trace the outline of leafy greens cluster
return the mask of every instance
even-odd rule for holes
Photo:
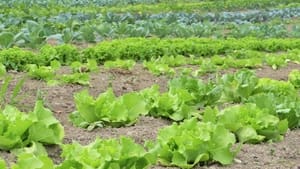
[[[85,127],[89,127],[91,129],[97,126],[104,126],[108,125],[116,127],[125,126],[129,126],[135,123],[140,115],[144,115],[148,113],[146,108],[146,104],[142,98],[139,94],[134,92],[126,94],[117,98],[114,94],[111,88],[100,95],[95,99],[91,96],[89,94],[87,90],[84,90],[74,95],[77,110],[70,115],[70,119],[76,126]]]
[[[45,108],[42,101],[38,100],[35,105],[34,111],[27,114],[19,111],[17,108],[8,105],[1,111],[0,116],[0,149],[4,150],[8,150],[21,147],[24,147],[33,141],[38,142],[45,144],[60,144],[64,136],[64,130],[62,126],[58,120],[53,116],[51,111]]]

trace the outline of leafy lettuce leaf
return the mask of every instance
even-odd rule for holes
[[[12,165],[12,169],[23,169],[27,168],[34,169],[54,169],[55,167],[53,161],[49,158],[45,149],[42,144],[34,142],[32,142],[31,146],[14,151],[15,154],[17,154],[18,159],[16,163]]]
[[[296,69],[293,70],[289,73],[288,78],[289,82],[294,85],[295,88],[300,88],[300,71]]]
[[[85,85],[89,85],[89,83],[90,77],[88,73],[73,73],[71,74],[64,74],[57,77],[60,82],[70,84],[76,84]]]
[[[30,127],[32,126],[33,122],[32,118],[28,115],[22,112],[21,112],[16,108],[12,106],[8,105],[7,105],[4,110],[0,113],[0,149],[5,150],[9,150],[15,148],[24,146],[26,140],[27,142],[27,134]]]
[[[45,144],[60,144],[64,136],[64,130],[62,126],[58,120],[54,117],[49,109],[44,108],[42,100],[37,100],[36,104],[33,112],[27,113],[21,112],[16,108],[12,106],[7,105],[4,110],[0,112],[0,149],[5,150],[9,150],[11,149],[23,147],[27,145],[32,141],[36,141]]]
[[[156,161],[154,156],[151,154],[146,152],[144,148],[140,145],[135,143],[132,139],[124,137],[119,138],[121,139],[107,139],[109,140],[96,139],[94,142],[89,144],[90,145],[83,146],[77,143],[70,144],[62,146],[63,150],[62,156],[64,159],[63,163],[58,166],[57,169],[82,168],[90,169],[99,168],[122,168],[141,169],[145,169],[147,168]]]
[[[33,119],[34,117],[34,122],[29,129],[29,137],[28,135],[29,140],[34,141],[40,142],[46,144],[58,144],[62,142],[64,135],[64,129],[62,125],[60,123],[53,115],[51,111],[43,106],[43,102],[40,100],[38,100],[35,105],[34,111],[31,114]]]
[[[299,104],[300,106],[300,101],[299,97],[287,96],[279,96],[273,93],[258,93],[258,94],[251,96],[247,101],[247,102],[256,104],[259,108],[264,110],[268,112],[270,114],[274,115],[278,117],[282,120],[286,119],[288,122],[288,127],[292,129],[300,126],[300,109]]]
[[[175,74],[175,70],[172,68],[168,66],[170,65],[163,63],[158,63],[151,61],[144,61],[143,64],[144,67],[148,69],[151,73],[157,76],[161,75],[165,75],[172,76]]]
[[[256,76],[254,72],[244,69],[246,70],[241,70],[233,74],[225,74],[221,79],[221,83],[223,87],[223,99],[226,101],[231,101],[237,103],[241,102],[242,100],[246,99],[251,95],[252,95],[256,86],[258,82],[258,78]]]
[[[131,69],[135,66],[136,62],[133,60],[122,60],[118,59],[114,61],[107,61],[104,63],[104,67],[107,69],[116,68],[121,68],[129,70],[133,70]]]
[[[157,139],[156,145],[151,148],[154,148],[157,154],[158,160],[162,165],[169,166],[177,166],[181,168],[192,168],[200,162],[216,161],[222,164],[231,164],[234,157],[234,153],[230,150],[232,145],[235,143],[235,136],[225,128],[221,125],[216,125],[210,122],[206,123],[202,122],[198,122],[195,118],[186,120],[180,124],[173,123],[173,125],[160,129]]]
[[[193,97],[187,91],[183,90],[177,90],[176,93],[167,92],[159,95],[160,96],[157,96],[155,100],[153,100],[152,106],[150,109],[149,114],[156,117],[166,117],[171,119],[175,121],[181,121],[188,118],[191,118],[193,114],[193,108],[187,104],[189,102],[193,100]]]
[[[6,163],[1,157],[0,160],[0,168],[3,169],[7,169],[6,164]]]
[[[274,80],[269,78],[260,78],[256,87],[254,93],[272,93],[277,96],[286,96],[295,97],[298,95],[297,91],[293,85],[289,82],[283,81]]]
[[[108,125],[116,127],[124,126],[128,126],[134,124],[137,120],[140,115],[144,115],[148,113],[148,111],[146,108],[146,104],[142,96],[135,92],[128,93],[121,96],[117,98],[114,94],[111,88],[105,92],[100,95],[95,100],[92,96],[91,97],[86,89],[78,93],[76,93],[74,97],[77,110],[70,115],[70,120],[77,126],[83,127],[87,127],[97,123],[98,124],[94,126]]]
[[[283,139],[283,134],[285,134],[288,128],[288,120],[281,120],[276,116],[270,114],[262,109],[261,109],[254,104],[245,104],[243,105],[239,105],[233,106],[226,108],[220,112],[215,109],[214,110],[210,109],[204,112],[204,116],[203,120],[207,122],[213,122],[224,125],[225,128],[236,134],[239,141],[242,142],[257,143],[269,140],[278,141]]]
[[[197,105],[197,107],[201,107],[215,105],[220,98],[221,96],[222,90],[221,86],[215,83],[211,82],[204,83],[202,80],[194,78],[187,76],[180,76],[182,77],[172,79],[168,82],[168,86],[170,93],[176,94],[178,92],[182,90],[183,90],[189,93],[193,98],[191,103],[188,104],[192,105]]]

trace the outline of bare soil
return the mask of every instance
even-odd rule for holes
[[[94,97],[105,91],[111,85],[116,95],[121,95],[127,92],[134,91],[138,91],[157,83],[161,88],[161,92],[166,90],[168,78],[163,76],[158,77],[151,75],[148,71],[143,69],[139,63],[132,71],[118,69],[106,70],[102,69],[97,73],[93,73],[91,77],[91,85],[88,87],[77,85],[64,85],[52,87],[47,86],[45,82],[35,80],[27,79],[22,89],[20,102],[18,102],[17,107],[25,111],[29,111],[33,108],[37,94],[37,90],[41,92],[47,107],[53,111],[55,116],[62,124],[65,130],[65,134],[64,143],[69,143],[76,141],[82,144],[90,144],[96,137],[107,138],[117,137],[123,135],[133,137],[137,143],[143,144],[145,140],[154,140],[159,129],[172,123],[169,120],[149,117],[141,117],[136,125],[130,127],[114,128],[98,128],[90,132],[73,126],[68,120],[69,113],[75,110],[73,94],[85,88],[87,88]],[[212,164],[208,166],[196,166],[197,169],[204,168],[209,168],[213,169],[217,168],[250,169],[300,169],[300,129],[287,132],[284,141],[277,143],[266,143],[255,145],[251,145],[245,144],[236,159],[234,164],[227,166],[221,166],[217,164]],[[287,80],[288,74],[292,69],[300,69],[300,65],[291,64],[278,70],[273,70],[269,67],[263,67],[257,70],[258,77],[268,77],[279,80]],[[48,146],[47,149],[50,157],[58,164],[61,160],[60,155],[61,149],[57,146]],[[8,163],[15,161],[15,157],[9,152],[0,151],[0,156],[5,159]],[[14,78],[13,82],[10,87],[12,89],[18,80],[24,77],[25,73],[11,73]],[[157,166],[152,167],[152,169],[162,169],[166,167]],[[167,167],[171,169],[172,167]]]

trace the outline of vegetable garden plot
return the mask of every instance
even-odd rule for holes
[[[54,115],[58,118],[65,128],[66,137],[64,142],[69,144],[72,140],[76,140],[83,144],[90,144],[95,138],[99,136],[106,139],[112,137],[116,138],[122,135],[125,135],[134,138],[138,143],[143,144],[145,140],[149,139],[155,141],[159,130],[170,125],[170,120],[148,117],[142,117],[134,126],[117,128],[97,128],[90,132],[84,130],[73,126],[68,120],[68,113],[75,110],[74,103],[72,96],[83,89],[83,87],[77,85],[48,87],[45,83],[33,80],[24,85],[25,89],[33,84],[40,86],[41,91],[42,90],[49,94],[45,96],[45,100],[48,100],[48,105],[55,113]],[[237,168],[249,165],[254,166],[248,161],[253,161],[252,153],[259,157],[261,152],[265,157],[265,161],[257,162],[257,166],[265,167],[274,166],[282,166],[277,163],[272,163],[273,159],[278,159],[280,162],[281,157],[278,155],[288,155],[284,157],[290,164],[289,166],[297,165],[299,157],[297,154],[297,146],[293,149],[291,146],[296,144],[299,138],[299,133],[298,129],[293,131],[289,131],[283,142],[269,144],[265,143],[260,145],[244,145],[238,155],[236,161],[231,165],[227,166],[227,168]],[[121,72],[116,70],[112,71],[108,70],[105,71],[115,74],[116,78],[111,81],[114,90],[118,96],[131,92],[129,88],[135,88],[134,91],[139,91],[144,88],[149,87],[153,84],[158,82],[162,88],[163,92],[167,90],[162,84],[167,84],[167,80],[162,77],[155,77],[150,74],[139,65],[137,65],[130,71]],[[93,96],[97,96],[97,93],[103,93],[106,89],[109,82],[103,83],[103,79],[108,78],[103,72],[101,73],[95,73],[92,77],[91,83],[93,87],[89,88],[93,91]],[[58,147],[47,147],[50,158],[59,163],[62,159],[59,156],[60,152]],[[279,70],[266,69],[265,72],[281,73],[285,75],[286,80],[289,72],[287,67]],[[35,98],[35,89],[32,88],[31,98]],[[212,163],[206,163],[206,165],[215,167],[219,165]],[[134,77],[136,81],[129,82],[130,77]],[[264,72],[258,72],[261,77],[264,76]],[[296,157],[290,159],[290,153],[291,153]],[[147,82],[143,84],[140,83],[147,78]],[[257,149],[263,149],[264,151],[257,152]],[[34,103],[25,103],[29,106]],[[151,168],[160,168],[158,165]],[[98,85],[100,81],[103,85]],[[284,146],[286,150],[282,150]],[[240,159],[241,163],[237,163]],[[273,148],[274,146],[280,149]],[[150,128],[154,130],[149,131]],[[176,164],[182,165],[178,163],[172,163]],[[296,64],[294,68],[297,68]],[[270,164],[265,164],[267,162]],[[197,169],[198,164],[196,164]]]
[[[178,0],[170,2],[169,0],[128,0],[124,1],[116,0],[66,0],[62,1],[52,0],[28,0],[24,1],[12,0],[2,0],[0,6],[0,169],[104,169],[219,168],[300,168],[300,162],[300,97],[299,93],[300,79],[299,0],[227,0],[223,2],[207,0]]]

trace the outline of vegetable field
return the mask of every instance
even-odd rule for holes
[[[300,21],[300,0],[173,0],[63,0],[1,0],[0,6],[0,169],[123,169],[230,168],[264,168],[268,169],[283,168],[299,169],[300,165]]]

